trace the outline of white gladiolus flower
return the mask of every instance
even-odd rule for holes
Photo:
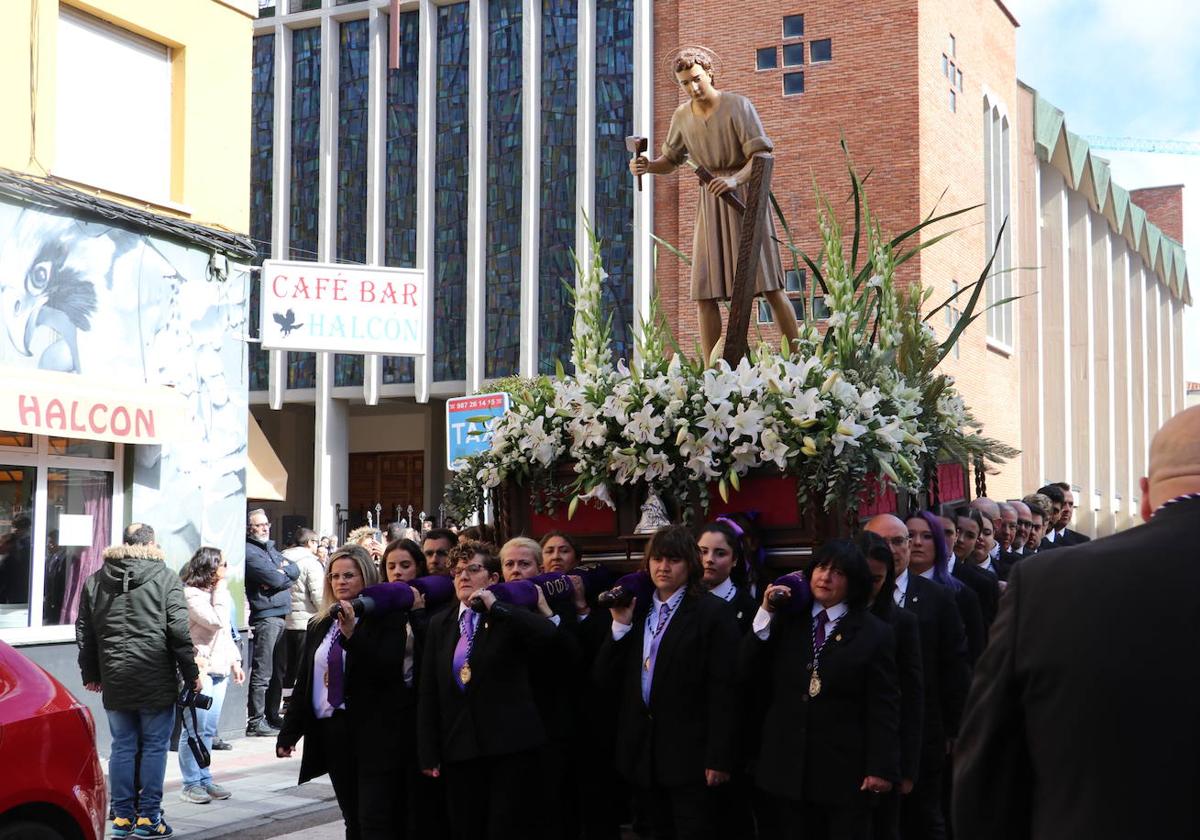
[[[830,314],[827,320],[828,328],[833,329],[838,328],[846,323],[847,317],[844,312],[837,311]]]
[[[867,282],[867,287],[872,288],[882,287],[883,279],[879,274],[873,274]]]

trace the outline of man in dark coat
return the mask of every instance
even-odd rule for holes
[[[153,528],[136,522],[126,528],[123,545],[105,549],[103,566],[85,582],[76,629],[82,682],[91,691],[101,692],[112,736],[109,772],[113,838],[127,837],[136,829],[147,836],[167,836],[172,832],[162,819],[161,804],[169,741],[175,719],[175,703],[179,692],[178,673],[198,692],[201,686],[189,629],[187,606],[180,577],[165,565],[163,552],[155,545]],[[135,763],[140,748],[140,793],[135,784]]]
[[[1195,667],[1200,620],[1195,597],[1200,588],[1200,554],[1195,537],[1200,515],[1200,407],[1193,407],[1168,420],[1152,441],[1148,478],[1141,478],[1141,515],[1147,524],[1110,537],[1037,555],[1013,567],[990,644],[977,669],[957,749],[953,810],[956,836],[976,840],[1110,839],[1200,836],[1200,809],[1195,784],[1200,775],[1200,721],[1193,708],[1200,693],[1200,672]]]
[[[270,522],[262,508],[248,513],[245,558],[245,587],[250,609],[251,643],[251,666],[248,695],[247,736],[276,737],[281,723],[279,716],[283,683],[287,664],[285,648],[285,623],[291,609],[291,585],[300,575],[300,567],[283,556],[270,538]]]

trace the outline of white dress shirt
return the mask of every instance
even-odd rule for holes
[[[328,690],[326,683],[328,669],[328,657],[335,634],[339,630],[338,623],[334,621],[329,631],[314,655],[314,665],[312,689],[312,702],[315,715],[317,719],[326,719],[331,717],[336,709],[345,710],[344,702],[336,708],[329,703]],[[343,676],[345,673],[345,652],[343,648],[342,658],[343,664]]]
[[[710,590],[711,594],[716,596],[727,602],[731,602],[737,593],[737,589],[731,578],[727,578],[722,583]]]
[[[827,621],[825,631],[827,639],[833,633],[837,624],[849,610],[844,601],[827,608],[823,607],[817,602],[813,602],[811,614],[814,630],[817,617],[824,609],[827,615]],[[771,624],[774,614],[760,606],[752,623],[752,630],[758,638],[765,641],[769,639],[770,635]]]
[[[893,599],[897,606],[903,607],[906,600],[909,576],[907,567],[895,581],[895,587],[893,593]]]

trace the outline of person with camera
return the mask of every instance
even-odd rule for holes
[[[189,632],[196,649],[196,659],[201,675],[201,694],[185,693],[182,704],[184,738],[188,743],[181,743],[178,751],[182,782],[181,799],[193,804],[206,804],[214,799],[223,800],[232,796],[229,790],[214,782],[208,763],[230,677],[239,685],[245,680],[240,652],[233,640],[231,625],[232,599],[226,582],[227,562],[219,549],[205,546],[198,549],[180,574],[187,604]],[[193,739],[202,749],[190,746]]]
[[[344,820],[347,840],[407,837],[405,808],[408,763],[415,748],[411,726],[395,725],[396,710],[414,706],[404,674],[408,610],[366,612],[362,600],[355,601],[365,588],[378,582],[378,568],[367,549],[349,543],[332,553],[324,585],[324,608],[308,627],[300,673],[275,746],[278,758],[291,757],[300,738],[306,739],[301,761],[299,784],[328,773]]]
[[[178,675],[197,692],[201,686],[194,646],[188,630],[188,613],[181,579],[164,563],[165,555],[156,544],[152,527],[134,522],[124,530],[124,544],[105,549],[102,566],[85,583],[75,628],[82,682],[89,691],[101,692],[112,737],[108,778],[112,815],[110,837],[169,837],[174,832],[162,817],[161,804],[169,743],[175,719],[175,708],[179,690]],[[140,751],[140,774],[136,762]]]

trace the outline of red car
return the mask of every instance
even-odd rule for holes
[[[0,840],[102,840],[106,826],[107,806],[104,775],[96,752],[94,722],[90,711],[50,675],[5,643],[0,642]]]

